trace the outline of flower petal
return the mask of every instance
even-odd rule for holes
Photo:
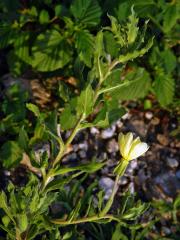
[[[137,144],[132,148],[131,149],[129,156],[129,160],[131,160],[137,158],[143,154],[147,151],[149,147],[146,143],[142,142],[141,142]]]
[[[131,146],[133,142],[133,135],[130,131],[129,133],[127,133],[124,137],[125,140],[123,141],[125,141],[123,150],[122,155],[125,159],[128,159],[129,151],[130,153]]]
[[[121,155],[123,155],[123,151],[125,143],[124,134],[120,133],[118,139],[120,151]]]

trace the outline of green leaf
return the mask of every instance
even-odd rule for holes
[[[97,34],[95,41],[95,54],[96,58],[98,58],[102,56],[104,51],[103,36],[103,32],[101,31],[100,30]]]
[[[121,3],[120,1],[118,8],[117,6],[117,9],[115,9],[116,15],[119,21],[124,21],[131,13],[131,7],[133,3],[131,4],[130,5],[129,1],[126,1]]]
[[[155,38],[151,38],[148,42],[145,47],[141,48],[140,50],[136,50],[132,52],[125,54],[126,55],[121,55],[119,58],[119,62],[122,63],[127,62],[127,61],[135,59],[135,58],[143,56],[152,46],[153,44],[153,39]]]
[[[178,210],[180,207],[180,194],[179,194],[174,201],[173,205],[174,209]]]
[[[27,109],[34,113],[34,114],[37,118],[41,118],[41,116],[38,106],[35,105],[31,103],[27,103],[26,105]]]
[[[132,44],[136,39],[138,33],[139,27],[137,27],[138,22],[138,18],[136,18],[135,13],[133,9],[133,6],[131,9],[132,13],[129,17],[129,23],[127,25],[127,36],[128,44]]]
[[[18,226],[21,232],[21,233],[25,231],[28,225],[28,219],[26,214],[24,213],[20,214],[18,214],[17,217]]]
[[[68,221],[70,222],[77,218],[79,214],[81,206],[81,200],[82,202],[81,198],[77,203],[75,207],[69,215],[68,217]]]
[[[23,152],[21,148],[19,146],[15,141],[9,141],[5,143],[4,143],[1,148],[0,151],[0,157],[2,162],[3,160],[3,166],[7,168],[10,168],[15,166],[19,164],[19,163],[22,159],[22,156]]]
[[[174,2],[174,4],[168,4],[167,10],[166,11],[163,16],[164,19],[163,24],[163,28],[166,33],[170,31],[174,26],[175,25],[178,18],[179,18],[179,14],[177,10],[177,6]]]
[[[80,165],[76,167],[62,168],[56,171],[55,175],[65,174],[71,172],[75,171],[79,171],[88,173],[92,173],[97,171],[102,168],[105,164],[106,163],[92,162],[91,163],[85,164]]]
[[[43,9],[43,11],[42,9],[39,16],[39,20],[40,24],[47,24],[49,21],[49,15],[47,11]]]
[[[12,240],[14,238],[15,234],[15,233],[11,228],[11,230],[7,227],[4,226],[0,224],[0,228],[7,232],[11,238]]]
[[[86,25],[91,26],[95,26],[99,23],[101,14],[101,9],[97,1],[95,0],[74,0],[70,8],[71,12],[78,22],[81,22]]]
[[[115,38],[117,41],[117,42],[120,46],[121,47],[125,46],[126,44],[125,34],[121,26],[118,22],[116,18],[112,16],[108,15],[109,18],[111,22],[111,28],[108,30],[112,31],[112,34],[113,32]]]
[[[113,57],[117,57],[118,55],[119,47],[114,38],[113,34],[111,32],[105,31],[104,34],[104,44],[106,52],[112,56]]]
[[[96,117],[92,124],[92,126],[96,126],[100,127],[104,128],[102,127],[107,127],[109,126],[108,111],[106,104],[105,104],[99,112]]]
[[[23,61],[29,64],[31,64],[31,58],[29,52],[29,44],[30,46],[29,40],[30,36],[29,33],[25,32],[21,32],[17,38],[15,39],[14,44],[14,52],[16,56],[17,56]]]
[[[161,56],[163,61],[164,61],[164,68],[165,68],[167,73],[170,73],[175,69],[176,65],[176,57],[172,51],[170,50],[172,49],[166,49],[165,51],[161,52]]]
[[[176,57],[171,49],[168,49],[168,48],[162,51],[161,52],[157,46],[153,48],[150,57],[150,63],[153,67],[157,71],[162,68],[162,71],[164,71],[168,74],[172,72],[175,69],[176,65]]]
[[[62,6],[60,5],[56,5],[55,8],[55,16],[60,17],[61,15],[62,10]]]
[[[12,44],[15,38],[16,34],[17,34],[15,30],[11,29],[12,28],[8,25],[6,26],[0,26],[0,34],[1,38],[0,43],[0,49],[5,48],[10,44]]]
[[[143,203],[143,205],[140,201],[136,204],[137,205],[133,207],[128,210],[123,214],[122,218],[128,220],[134,220],[149,208],[149,204]]]
[[[29,144],[31,146],[36,143],[42,140],[45,140],[45,125],[41,124],[42,123],[37,123],[37,124],[34,130],[34,134],[32,138],[30,139]]]
[[[123,107],[119,107],[121,108],[115,108],[110,110],[109,113],[109,118],[108,116],[109,120],[109,125],[110,125],[119,119],[124,115],[125,115],[126,111]]]
[[[81,172],[77,172],[79,173],[76,173],[70,176],[65,178],[64,180],[64,178],[56,179],[52,181],[46,186],[46,190],[47,192],[52,191],[58,189],[58,190],[63,187],[63,186],[67,184],[74,178],[80,175],[81,174],[83,173]]]
[[[80,60],[84,62],[87,66],[91,67],[91,59],[92,59],[94,43],[92,34],[87,30],[80,30],[75,33],[75,45],[78,51],[78,54],[80,58]]]
[[[96,126],[104,128],[107,127],[122,117],[126,112],[124,108],[120,107],[118,109],[118,104],[116,100],[116,106],[111,105],[113,104],[112,101],[109,101],[107,105],[106,103],[97,115],[95,119],[92,124],[92,126]]]
[[[8,226],[11,220],[7,215],[6,215],[2,217],[2,222],[5,226],[6,228]]]
[[[88,85],[85,90],[83,90],[77,100],[77,113],[78,115],[85,114],[83,115],[88,116],[92,111],[94,103],[94,91],[93,91],[91,86],[89,85]]]
[[[28,146],[29,140],[27,133],[24,128],[24,125],[20,130],[18,139],[18,143],[21,148],[25,150],[23,151],[27,151],[28,150]]]
[[[71,238],[73,234],[73,232],[71,231],[66,233],[63,235],[63,236],[62,240],[67,240]]]
[[[73,128],[75,125],[77,121],[77,118],[71,105],[69,104],[68,103],[65,107],[65,108],[61,114],[60,117],[60,121],[61,127],[63,130],[67,130]]]
[[[21,59],[16,55],[14,50],[11,50],[8,55],[7,57],[8,67],[9,65],[9,70],[14,77],[19,76],[23,74],[25,67],[26,69],[27,64]]]
[[[128,240],[128,237],[122,233],[121,226],[120,224],[117,224],[114,232],[112,236],[111,240]]]
[[[5,193],[2,191],[0,193],[0,208],[2,208],[9,218],[13,221],[14,221],[13,216],[10,209],[9,208],[7,201],[7,197]]]
[[[139,69],[133,71],[126,75],[125,78],[124,82],[117,85],[111,87],[111,86],[105,88],[102,92],[110,92],[111,97],[114,98],[121,100],[127,100],[144,97],[147,93],[150,87],[150,82],[151,84],[149,73],[144,70],[143,68],[139,68]],[[119,80],[119,76],[117,74],[117,76]],[[112,94],[111,92],[112,90]]]
[[[173,99],[175,88],[175,82],[171,75],[164,74],[162,71],[161,73],[156,75],[155,82],[154,86],[156,95],[158,100],[160,104],[164,107],[169,104],[173,101]]]
[[[33,67],[40,71],[46,72],[47,71],[53,71],[63,67],[71,60],[71,54],[72,54],[70,46],[67,41],[57,30],[51,29],[52,30],[48,30],[44,33],[39,34],[32,48],[32,59],[31,63]]]

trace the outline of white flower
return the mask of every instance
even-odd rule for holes
[[[121,133],[119,135],[119,140],[120,152],[124,160],[130,161],[131,160],[137,158],[143,154],[147,151],[149,147],[145,142],[141,142],[139,137],[137,137],[134,141],[133,138],[133,134],[129,132],[130,133],[125,134],[125,135]]]

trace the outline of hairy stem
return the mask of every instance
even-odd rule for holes
[[[56,224],[65,226],[66,225],[70,225],[84,223],[91,222],[95,222],[99,220],[106,219],[113,220],[119,222],[120,220],[114,216],[109,214],[107,215],[101,216],[97,216],[99,215],[83,218],[81,219],[77,219],[73,221],[74,220],[70,221],[66,221],[62,219],[57,219],[51,220],[51,222]]]
[[[101,217],[105,216],[105,215],[110,209],[113,203],[114,199],[118,186],[119,175],[117,175],[115,181],[111,195],[106,204],[104,208],[100,213],[99,216]]]

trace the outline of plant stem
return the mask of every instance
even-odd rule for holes
[[[60,150],[57,156],[52,165],[52,167],[56,167],[54,166],[58,164],[56,163],[59,163],[64,155],[65,151],[66,153],[67,148],[74,138],[77,133],[80,129],[79,130],[80,125],[84,118],[84,114],[82,114],[76,124],[73,130],[72,130],[71,134],[64,145],[64,147],[60,149]]]
[[[100,216],[94,216],[80,219],[69,221],[65,221],[61,219],[59,219],[51,220],[51,222],[56,224],[65,226],[66,225],[70,225],[83,223],[90,222],[95,222],[99,220],[105,219],[114,220],[119,222],[120,220],[114,216],[109,214],[108,215]]]
[[[100,212],[99,216],[102,217],[109,211],[113,203],[115,194],[117,190],[118,185],[119,175],[117,175],[115,181],[111,195],[106,204],[104,209]]]
[[[95,92],[94,103],[95,103],[98,97],[102,92],[103,94],[103,92],[101,89],[100,91],[101,85],[102,84],[104,80],[106,80],[109,75],[110,75],[113,68],[118,64],[119,64],[119,61],[117,60],[115,61],[113,61],[109,66],[108,72],[107,72],[104,77],[101,72],[100,79],[100,80],[96,88]]]

